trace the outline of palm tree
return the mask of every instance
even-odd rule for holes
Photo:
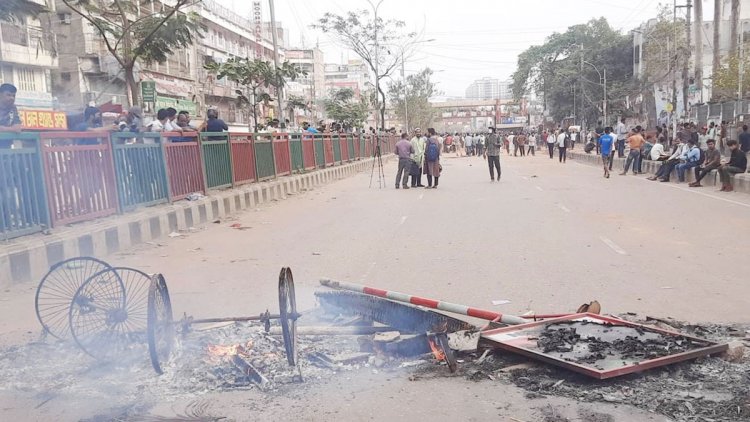
[[[30,0],[2,0],[0,3],[0,21],[13,22],[22,22],[26,16],[36,16],[47,11],[46,7]]]

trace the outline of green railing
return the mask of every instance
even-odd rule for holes
[[[232,167],[230,149],[228,140],[229,134],[226,132],[220,132],[214,133],[206,132],[200,134],[205,178],[207,189],[228,187],[232,185]]]
[[[320,134],[315,134],[314,137],[315,156],[316,164],[317,168],[325,168],[325,150],[323,136]]]
[[[298,134],[290,134],[289,143],[290,141],[290,148],[292,171],[294,173],[298,173],[304,171],[303,150],[302,143],[301,134],[297,133]]]
[[[263,180],[276,177],[274,156],[272,140],[270,137],[264,137],[260,135],[254,142],[255,152],[257,180]]]
[[[340,135],[336,134],[335,133],[332,137],[333,148],[334,156],[334,162],[338,163],[342,163],[341,150],[340,139]]]
[[[114,164],[119,202],[122,210],[131,210],[138,206],[148,206],[168,201],[169,192],[166,168],[160,134],[156,133],[148,133],[138,134],[137,143],[128,142],[133,140],[133,134],[114,132],[111,136]]]
[[[40,148],[40,139],[38,133],[0,133],[0,239],[8,239],[41,231],[49,226],[49,219],[44,174],[42,167]],[[13,142],[22,148],[9,149]]]

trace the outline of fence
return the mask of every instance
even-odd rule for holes
[[[41,231],[46,228],[83,221],[127,211],[140,207],[180,200],[195,192],[244,184],[372,156],[375,138],[344,134],[281,133],[269,134],[235,133],[142,133],[90,131],[86,132],[48,132],[0,133],[0,239],[8,239]],[[393,136],[381,136],[382,153],[392,150]]]
[[[40,231],[49,225],[49,220],[41,160],[41,155],[38,134],[34,133],[15,134],[11,133],[0,133],[0,143],[10,144],[16,141],[23,143],[22,148],[12,149],[0,149],[0,238],[7,239]]]

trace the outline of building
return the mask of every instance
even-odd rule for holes
[[[311,110],[306,111],[300,110],[295,110],[295,119],[298,124],[303,121],[318,122],[323,116],[323,107],[321,100],[326,96],[325,79],[325,68],[323,52],[316,47],[309,49],[290,49],[285,51],[286,59],[307,74],[294,81],[289,81],[285,89],[285,97],[288,98],[294,96],[305,99]]]
[[[325,64],[325,87],[326,91],[336,90],[346,88],[353,89],[356,98],[359,98],[367,89],[367,87],[370,83],[370,73],[368,65],[360,60],[350,60],[345,64]]]
[[[486,77],[476,80],[466,89],[465,98],[471,100],[489,100],[493,99],[510,100],[512,97],[512,81],[501,81],[495,78]]]
[[[39,19],[28,17],[21,23],[0,22],[0,81],[13,84],[17,87],[16,104],[19,108],[52,109],[55,103],[52,93],[52,70],[58,67],[58,60],[57,55],[58,45],[55,33],[51,29],[50,21],[56,18],[54,11],[54,5],[50,5],[54,13],[42,15]],[[44,0],[31,0],[37,3],[45,4]]]

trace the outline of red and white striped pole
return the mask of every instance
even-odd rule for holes
[[[507,315],[497,312],[474,308],[463,305],[431,299],[414,296],[403,293],[378,289],[357,284],[331,280],[332,279],[320,279],[321,285],[336,289],[347,290],[384,298],[400,302],[408,303],[425,307],[478,318],[491,321],[495,321],[511,325],[515,325],[528,323],[528,320],[517,316]]]

